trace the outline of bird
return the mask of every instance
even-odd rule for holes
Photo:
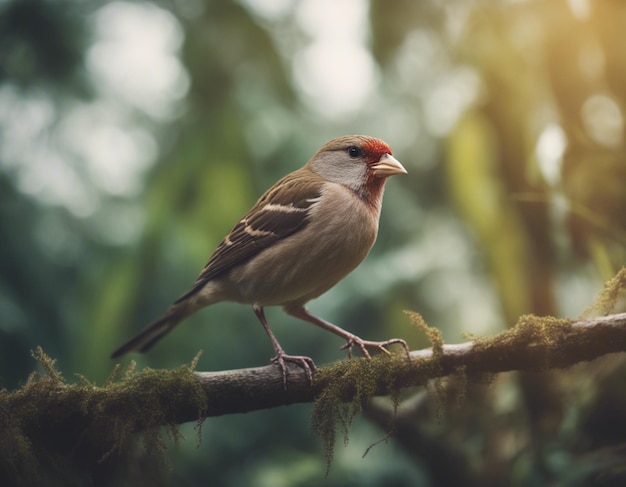
[[[393,157],[391,147],[380,139],[362,135],[348,135],[332,139],[321,147],[303,167],[283,177],[262,195],[255,204],[237,223],[217,247],[189,290],[177,299],[163,315],[113,352],[110,358],[117,359],[130,352],[146,352],[182,321],[200,309],[222,301],[232,301],[250,305],[270,339],[276,355],[270,360],[281,368],[285,390],[287,386],[287,361],[303,368],[310,384],[316,367],[314,361],[308,356],[287,355],[269,327],[263,308],[280,305],[287,314],[327,330],[344,339],[350,357],[352,347],[357,346],[366,358],[371,358],[368,349],[389,353],[387,349],[392,344],[401,344],[409,357],[409,349],[404,339],[396,338],[380,342],[369,341],[310,313],[305,306],[309,301],[322,295],[352,271],[365,259],[376,240],[385,182],[388,177],[408,173],[402,164]]]

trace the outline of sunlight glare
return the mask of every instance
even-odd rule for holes
[[[311,38],[311,43],[297,54],[292,67],[296,82],[307,98],[311,108],[325,117],[341,116],[357,110],[365,103],[376,85],[378,72],[374,61],[366,44],[369,31],[367,18],[368,4],[365,0],[345,0],[339,3],[333,0],[305,0],[300,5],[297,17],[298,22]]]
[[[538,139],[535,150],[539,167],[544,178],[552,187],[560,182],[562,160],[567,144],[567,138],[561,126],[555,123],[551,123],[543,130]]]
[[[623,142],[624,118],[619,106],[611,97],[603,94],[595,94],[587,99],[584,103],[581,110],[583,122],[586,130],[593,140],[602,145],[610,147],[619,147]]]
[[[150,4],[140,4],[121,2],[113,2],[100,9],[94,16],[94,26],[96,41],[88,51],[86,63],[96,83],[100,84],[102,90],[145,112],[154,118],[167,119],[175,114],[176,102],[182,99],[187,92],[190,84],[189,77],[177,54],[183,44],[183,29],[173,15],[165,10]]]

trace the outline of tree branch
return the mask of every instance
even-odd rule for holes
[[[313,421],[317,432],[324,438],[328,460],[332,456],[335,422],[342,419],[342,403],[351,403],[347,418],[358,412],[364,401],[375,395],[396,394],[401,388],[425,384],[430,380],[457,373],[467,379],[512,370],[538,371],[566,367],[607,354],[626,351],[626,312],[589,320],[571,321],[526,316],[514,327],[491,338],[482,338],[456,345],[443,345],[436,332],[414,317],[414,322],[425,331],[433,342],[433,349],[410,352],[411,362],[404,354],[378,355],[369,360],[361,359],[345,360],[318,368],[312,385],[308,383],[304,370],[288,363],[288,390],[284,390],[282,375],[278,367],[272,366],[217,372],[194,372],[190,365],[176,370],[156,370],[147,368],[139,372],[128,371],[122,381],[112,380],[103,387],[97,387],[83,379],[77,384],[67,384],[54,367],[54,361],[39,350],[35,355],[45,371],[44,375],[33,374],[21,388],[15,391],[0,390],[0,475],[7,472],[16,479],[53,468],[69,459],[89,472],[106,471],[114,460],[124,458],[117,454],[133,443],[135,432],[147,432],[147,447],[157,450],[162,447],[154,428],[162,425],[171,426],[212,416],[253,411],[296,403],[315,402]],[[33,468],[45,459],[39,470]]]
[[[394,355],[395,388],[421,385],[429,380],[463,371],[468,376],[513,371],[537,371],[555,368],[564,368],[583,361],[588,361],[606,354],[626,351],[626,312],[593,319],[572,322],[528,316],[523,318],[518,325],[492,338],[482,339],[459,344],[443,345],[439,352],[428,349],[411,352],[411,363],[399,354]],[[278,368],[272,365],[264,367],[215,372],[196,372],[195,375],[210,400],[209,406],[205,412],[207,416],[246,412],[296,403],[311,402],[338,377],[347,374],[353,367],[353,362],[360,362],[362,366],[376,367],[388,358],[380,355],[367,364],[365,359],[339,362],[319,368],[312,386],[308,385],[304,371],[291,363],[289,367],[288,390],[283,390],[282,377]],[[197,419],[197,411],[181,411],[174,419],[179,422]],[[345,383],[344,400],[350,400],[355,388]],[[389,386],[379,383],[375,395],[389,394]]]
[[[563,368],[610,353],[626,351],[626,313],[573,322],[528,316],[515,327],[491,338],[450,345],[442,345],[440,352],[429,349],[411,352],[411,363],[398,353],[392,360],[385,356],[377,356],[371,362],[363,359],[344,361],[320,367],[310,387],[302,369],[290,363],[288,370],[288,390],[284,390],[280,370],[273,365],[261,367],[215,372],[197,372],[193,374],[207,401],[199,406],[197,394],[180,394],[180,388],[193,388],[193,384],[170,382],[169,388],[161,390],[159,396],[167,405],[168,414],[163,418],[168,424],[197,420],[199,407],[204,416],[214,416],[252,411],[297,403],[311,402],[334,381],[355,371],[355,366],[364,373],[380,368],[384,362],[393,362],[394,387],[409,387],[423,384],[429,380],[463,371],[468,376],[517,370],[536,371],[554,368]],[[120,387],[116,395],[120,404],[142,405],[137,393],[142,390],[151,395],[148,384],[132,384],[130,388]],[[342,396],[348,402],[355,393],[354,380],[342,385]],[[389,394],[389,384],[379,383],[374,395]],[[179,403],[171,404],[174,397]]]
[[[112,421],[124,423],[127,432],[138,431],[158,425],[180,424],[206,417],[246,412],[298,403],[312,402],[332,386],[342,401],[350,402],[358,394],[363,376],[368,380],[368,395],[384,395],[403,387],[422,385],[432,379],[460,373],[470,377],[515,370],[538,371],[553,368],[563,368],[607,354],[626,351],[626,312],[588,320],[572,321],[526,316],[514,327],[491,338],[483,338],[460,344],[434,346],[430,349],[411,352],[411,363],[403,354],[377,355],[371,360],[360,359],[346,360],[320,367],[316,372],[313,384],[309,385],[303,369],[288,363],[288,389],[284,390],[280,369],[273,365],[261,367],[215,372],[191,372],[188,367],[176,371],[145,369],[120,382],[101,387],[63,384],[58,377],[50,377],[45,394],[45,407],[37,408],[37,417],[20,419],[24,427],[46,424],[50,427],[68,421],[78,428],[99,422],[110,425]],[[11,399],[10,408],[24,407],[36,399],[30,396],[37,391],[34,383],[30,395],[25,391],[16,391]]]

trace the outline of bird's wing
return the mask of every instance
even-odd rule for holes
[[[315,184],[311,184],[311,173],[306,175],[300,170],[282,178],[260,198],[255,205],[234,227],[219,245],[197,278],[192,288],[175,302],[178,303],[199,291],[207,282],[257,254],[277,241],[302,230],[308,224],[311,208],[321,197],[323,180],[314,178]]]

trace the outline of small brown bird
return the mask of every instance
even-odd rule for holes
[[[262,195],[255,205],[234,227],[217,248],[191,288],[172,305],[161,318],[149,325],[136,336],[112,353],[114,359],[132,351],[145,352],[184,319],[204,307],[222,301],[232,301],[250,304],[272,342],[276,355],[271,360],[280,366],[286,388],[286,362],[293,362],[303,367],[310,382],[315,365],[311,357],[286,355],[270,329],[264,315],[263,307],[278,305],[288,314],[314,324],[345,339],[344,349],[350,350],[355,345],[369,358],[368,347],[388,353],[385,347],[398,343],[409,351],[405,340],[393,339],[381,342],[367,341],[331,323],[310,314],[305,307],[306,303],[327,291],[353,270],[368,254],[376,239],[386,177],[407,172],[393,156],[390,147],[381,140],[366,136],[353,135],[336,138],[327,143],[300,169],[284,177]]]

